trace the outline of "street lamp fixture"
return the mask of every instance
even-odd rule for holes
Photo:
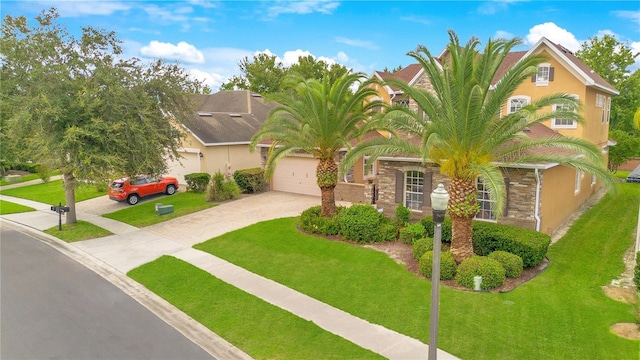
[[[449,199],[449,195],[441,182],[437,187],[431,194],[431,205],[433,214],[434,228],[434,242],[433,251],[432,274],[431,304],[430,319],[429,349],[428,360],[437,360],[437,338],[439,307],[440,268],[442,227]]]

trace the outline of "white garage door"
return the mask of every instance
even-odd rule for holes
[[[175,176],[180,184],[186,184],[184,177],[184,175],[201,172],[199,153],[190,151],[188,152],[178,152],[183,157],[178,160],[173,161],[169,160],[167,164],[168,168],[167,176]]]
[[[272,178],[273,186],[273,190],[295,193],[319,196],[321,195],[320,189],[317,185],[316,180],[316,172],[317,160],[312,158],[296,157],[286,157],[278,162]]]

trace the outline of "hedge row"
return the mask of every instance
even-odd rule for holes
[[[264,170],[260,168],[251,168],[234,171],[233,178],[244,193],[256,193],[262,191],[266,183],[264,176]]]
[[[534,230],[487,222],[473,221],[473,244],[474,252],[478,255],[485,256],[497,250],[505,251],[519,256],[523,259],[524,267],[533,267],[539,265],[543,260],[547,252],[551,239],[549,235]],[[451,224],[451,219],[447,216],[442,225],[442,242],[450,242],[452,237]],[[433,237],[434,233],[434,224],[431,216],[426,216],[420,221],[429,237]]]
[[[26,171],[32,173],[37,173],[39,168],[39,164],[35,163],[17,162],[12,162],[6,161],[2,160],[4,161],[0,161],[0,166],[2,171],[11,170],[17,170]]]
[[[374,208],[368,205],[355,204],[347,208],[338,207],[338,213],[332,218],[325,218],[321,216],[321,206],[314,206],[304,211],[301,215],[299,225],[302,229],[308,232],[325,235],[341,235],[348,240],[360,243],[367,243],[393,241],[398,237],[398,228],[395,223],[380,213]]]

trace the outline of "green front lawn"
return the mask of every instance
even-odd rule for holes
[[[170,196],[162,196],[156,197],[152,200],[122,209],[112,213],[104,214],[104,217],[112,219],[138,227],[145,227],[212,207],[218,205],[215,203],[207,202],[204,193],[184,192],[180,192]],[[155,203],[161,203],[164,205],[174,205],[174,212],[169,214],[161,215],[155,213]]]
[[[55,205],[60,204],[58,203],[66,204],[65,194],[63,186],[62,180],[57,180],[46,183],[26,186],[0,191],[0,194],[10,196],[36,201],[43,203]],[[95,186],[89,185],[81,185],[76,189],[75,194],[76,203],[93,198],[106,195],[107,191],[97,191]]]
[[[20,183],[33,180],[40,179],[40,178],[38,174],[29,174],[27,175],[22,175],[20,181],[16,182],[9,182],[3,177],[0,181],[0,186],[10,185],[13,184]]]
[[[463,359],[628,359],[637,357],[639,342],[618,338],[608,328],[617,322],[634,322],[633,306],[614,301],[605,296],[601,288],[623,272],[622,255],[633,243],[632,230],[636,224],[640,189],[636,184],[620,184],[616,193],[608,195],[596,206],[586,213],[561,240],[550,248],[548,269],[531,281],[508,293],[476,293],[443,288],[441,292],[439,343],[441,348]],[[302,234],[296,230],[296,219],[289,218],[265,222],[229,233],[195,246],[251,271],[271,279],[364,319],[427,342],[428,332],[430,282],[409,272],[383,254],[373,250]]]
[[[69,243],[79,241],[97,238],[111,235],[113,234],[109,231],[85,221],[78,220],[76,224],[70,225],[66,224],[62,224],[62,231],[59,231],[57,226],[44,230],[45,233],[49,234]]]
[[[189,264],[170,256],[164,256],[159,259],[129,272],[129,276],[164,298],[196,320],[256,359],[382,359],[383,357],[362,348],[338,336],[325,331],[314,324],[266,302],[232,286]]]
[[[0,200],[0,215],[5,215],[9,214],[26,212],[35,211],[33,208],[10,202],[6,201]]]

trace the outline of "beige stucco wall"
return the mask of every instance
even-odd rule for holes
[[[249,146],[244,144],[240,145],[223,145],[205,146],[189,133],[183,143],[184,148],[198,148],[203,155],[201,159],[201,171],[212,175],[219,171],[223,174],[227,172],[231,174],[237,170],[260,167],[260,151],[256,150],[252,154],[249,150]]]

